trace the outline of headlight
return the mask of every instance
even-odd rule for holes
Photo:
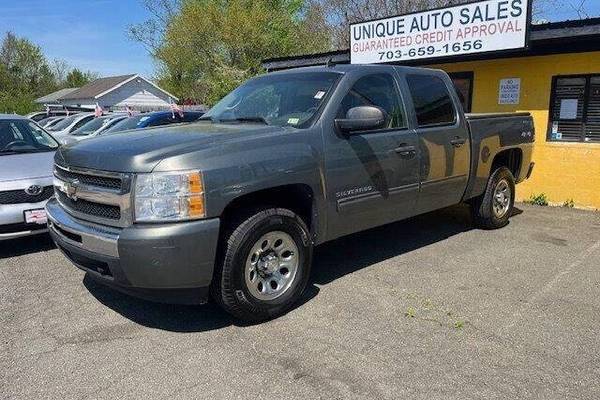
[[[138,174],[135,179],[134,202],[135,218],[136,222],[147,222],[176,221],[196,219],[205,217],[203,175],[197,171],[180,172]]]

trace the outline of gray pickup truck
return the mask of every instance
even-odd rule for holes
[[[462,202],[471,203],[477,225],[490,229],[506,225],[514,204],[515,184],[528,178],[532,171],[533,121],[527,113],[465,115],[449,77],[442,71],[392,66],[339,65],[304,68],[272,73],[249,80],[221,100],[199,122],[185,126],[154,128],[97,138],[60,148],[55,157],[55,198],[46,205],[50,231],[58,247],[77,266],[99,281],[136,296],[165,302],[204,303],[210,296],[237,318],[258,322],[281,315],[300,298],[309,278],[314,246],[350,234]]]

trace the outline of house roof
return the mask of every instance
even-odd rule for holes
[[[433,59],[408,60],[402,64],[409,65],[423,65],[486,59],[566,53],[570,53],[600,50],[600,18],[590,18],[588,19],[539,24],[534,24],[530,26],[529,48],[522,50],[508,51],[501,54],[492,52],[487,54],[480,53]],[[350,63],[350,49],[342,49],[323,53],[273,58],[262,61],[263,67],[269,71],[306,66],[326,64],[329,60],[335,63]]]
[[[158,86],[151,81],[137,74],[130,74],[128,75],[114,76],[97,79],[78,89],[60,98],[60,100],[74,100],[97,99],[113,91],[135,79],[141,79],[167,95],[175,101],[179,99]]]
[[[71,100],[97,98],[96,96],[119,86],[137,75],[133,74],[130,74],[128,75],[114,76],[97,79],[85,85],[77,90],[67,94],[61,97],[61,100]]]
[[[80,88],[64,88],[41,97],[35,100],[35,102],[41,104],[56,103],[58,99],[59,99],[79,89]]]

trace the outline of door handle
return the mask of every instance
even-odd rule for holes
[[[411,158],[415,156],[416,154],[416,147],[411,145],[407,145],[403,143],[398,148],[394,149],[395,152],[401,156]]]
[[[455,147],[460,147],[467,142],[465,138],[461,138],[457,136],[452,140],[449,142]]]

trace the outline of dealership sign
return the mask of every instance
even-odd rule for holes
[[[351,63],[358,64],[393,62],[444,57],[476,53],[493,52],[518,49],[527,47],[531,0],[490,0],[467,4],[354,24],[350,26]]]

